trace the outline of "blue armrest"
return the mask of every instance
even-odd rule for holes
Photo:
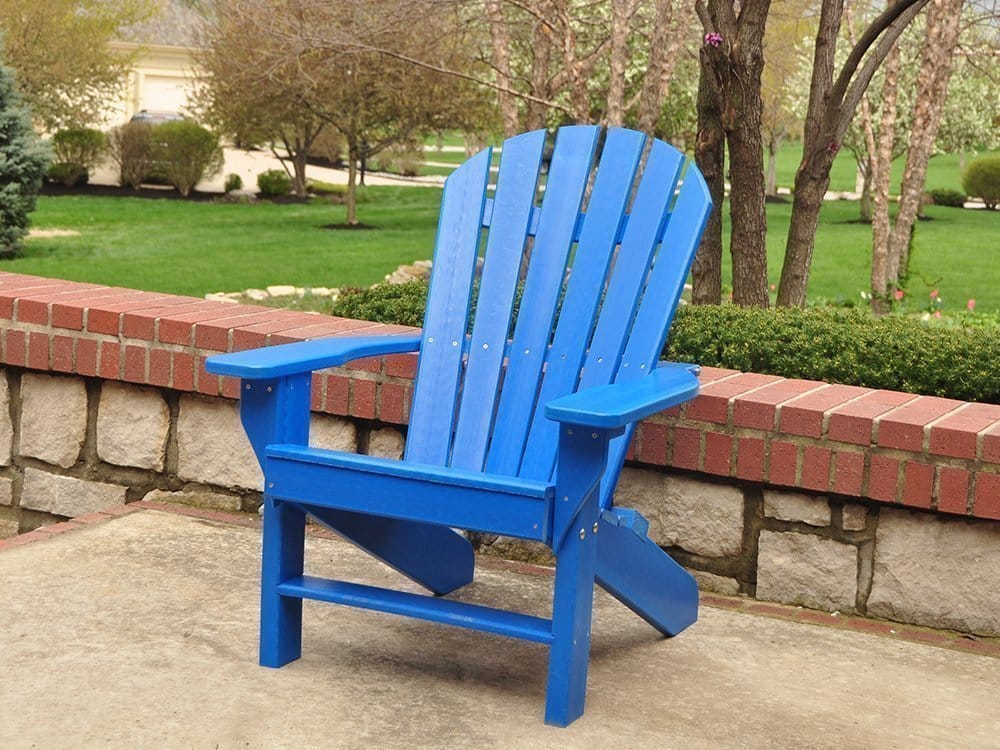
[[[392,336],[334,337],[293,343],[215,356],[206,359],[206,368],[210,373],[249,379],[270,379],[342,365],[352,360],[372,356],[418,351],[421,339],[421,335]]]
[[[677,363],[664,363],[648,375],[633,381],[594,387],[550,401],[545,408],[545,416],[550,420],[599,428],[614,428],[623,426],[693,398],[698,394],[699,382],[695,374],[701,369],[696,365]]]

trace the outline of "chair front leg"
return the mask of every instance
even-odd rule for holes
[[[553,534],[553,551],[557,557],[552,620],[553,642],[550,650],[545,720],[549,724],[565,727],[584,712],[597,551],[600,480],[607,462],[608,442],[615,432],[563,424],[560,428]]]
[[[302,598],[282,596],[277,591],[278,585],[289,579],[302,575],[304,568],[305,513],[286,502],[277,501],[265,494],[263,534],[259,660],[261,666],[277,668],[301,657]]]

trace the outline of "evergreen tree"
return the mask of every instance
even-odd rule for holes
[[[32,127],[30,113],[16,89],[13,70],[0,62],[0,257],[9,257],[19,252],[21,239],[26,235],[29,222],[28,214],[35,208],[36,198],[49,164],[50,156],[47,145],[39,139]],[[0,46],[0,58],[3,50]]]

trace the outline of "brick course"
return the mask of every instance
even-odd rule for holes
[[[654,417],[640,430],[635,459],[644,464],[694,471],[748,482],[808,490],[989,519],[1000,519],[1000,406],[805,381],[705,367],[701,395],[689,404]],[[0,279],[0,364],[171,388],[177,391],[236,397],[237,381],[208,375],[203,360],[212,353],[295,341],[327,335],[390,335],[415,329],[49,279],[3,272]],[[314,378],[313,407],[316,411],[397,425],[406,424],[416,367],[416,356],[404,354],[355,362],[351,367],[322,372]]]

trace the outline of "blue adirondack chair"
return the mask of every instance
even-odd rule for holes
[[[265,475],[260,664],[276,668],[300,657],[302,599],[313,599],[394,613],[530,640],[550,645],[545,721],[563,727],[583,714],[594,581],[666,635],[675,635],[697,619],[697,586],[691,577],[646,536],[647,523],[638,513],[612,505],[613,493],[635,421],[693,397],[699,388],[694,366],[657,363],[712,202],[701,174],[675,148],[627,129],[574,126],[559,129],[547,174],[541,175],[546,132],[528,132],[504,142],[495,191],[490,197],[490,149],[471,158],[448,178],[444,190],[427,307],[422,335],[324,339],[217,356],[207,360],[208,371],[241,378],[241,418]],[[404,460],[398,461],[308,447],[310,372],[362,357],[420,351]],[[557,557],[551,620],[439,597],[472,581],[475,556],[469,542],[454,527],[545,542]],[[439,596],[425,596],[303,575],[303,541],[307,514]],[[477,299],[471,300],[484,233],[485,253]],[[512,327],[512,309],[525,261],[520,311]]]

